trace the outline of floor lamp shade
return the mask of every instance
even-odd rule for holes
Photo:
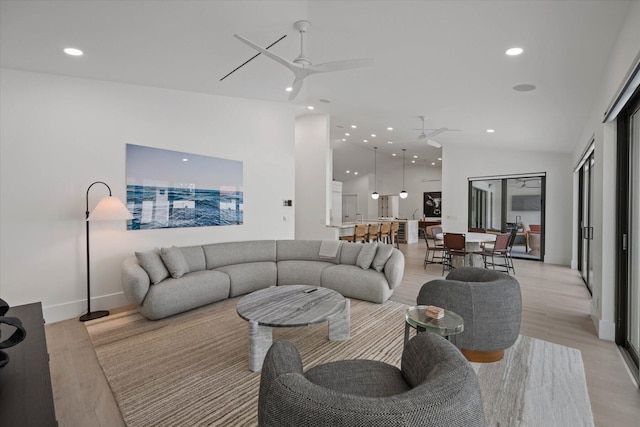
[[[124,204],[117,198],[112,196],[110,187],[104,182],[98,181],[91,184],[88,188],[86,194],[86,210],[85,214],[86,222],[86,250],[87,272],[87,313],[83,315],[78,319],[82,322],[95,319],[109,315],[109,312],[105,310],[91,312],[90,283],[90,254],[89,221],[129,220],[134,218]],[[89,212],[89,191],[95,184],[101,184],[107,187],[109,195],[101,199],[93,211]]]
[[[134,219],[132,215],[122,202],[118,198],[111,196],[103,197],[87,218],[87,221],[125,220]]]

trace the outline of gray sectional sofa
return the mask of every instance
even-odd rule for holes
[[[381,303],[387,300],[401,281],[404,273],[404,255],[398,250],[388,245],[341,242],[333,257],[320,256],[324,243],[320,241],[294,240],[261,240],[253,241],[218,243],[177,248],[164,248],[160,251],[143,252],[126,259],[122,267],[122,273],[124,294],[131,303],[139,306],[140,313],[149,319],[156,320],[224,299],[246,294],[269,286],[299,284],[321,286],[337,291],[346,297]]]

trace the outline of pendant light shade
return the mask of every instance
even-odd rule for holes
[[[405,157],[406,149],[402,149],[403,153],[403,183],[402,187],[403,189],[399,194],[400,198],[405,199],[408,197],[408,192],[404,190],[405,186]]]
[[[374,147],[374,191],[371,195],[372,199],[376,200],[380,197],[377,191],[377,151],[378,147]]]

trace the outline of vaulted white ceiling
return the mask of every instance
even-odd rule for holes
[[[408,156],[418,155],[419,161],[436,162],[442,151],[422,143],[391,144],[387,141],[414,140],[420,133],[420,115],[426,116],[426,127],[459,129],[432,138],[442,144],[569,152],[577,145],[591,107],[610,51],[623,23],[629,0],[522,1],[59,1],[0,1],[0,65],[4,67],[229,96],[287,102],[288,94],[283,90],[293,82],[293,73],[262,54],[221,82],[221,78],[256,53],[233,37],[237,33],[265,47],[284,35],[288,36],[269,50],[291,60],[299,54],[300,42],[292,22],[303,19],[311,21],[305,53],[313,63],[355,58],[374,58],[374,67],[311,76],[294,102],[300,114],[308,113],[307,105],[314,105],[315,112],[331,114],[331,138],[335,142],[334,179],[346,180],[346,169],[363,173],[372,171],[372,146],[378,146],[380,163],[406,147]],[[60,53],[67,46],[79,47],[86,53],[78,59]],[[521,46],[525,52],[516,58],[505,55],[506,48]],[[514,85],[533,84],[537,89],[525,93],[514,90]]]

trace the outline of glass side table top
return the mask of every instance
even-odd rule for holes
[[[445,310],[444,318],[436,319],[426,316],[426,306],[421,305],[408,308],[405,313],[406,323],[414,328],[427,330],[445,337],[457,334],[463,332],[464,328],[464,322],[462,317],[456,313],[450,310]]]

